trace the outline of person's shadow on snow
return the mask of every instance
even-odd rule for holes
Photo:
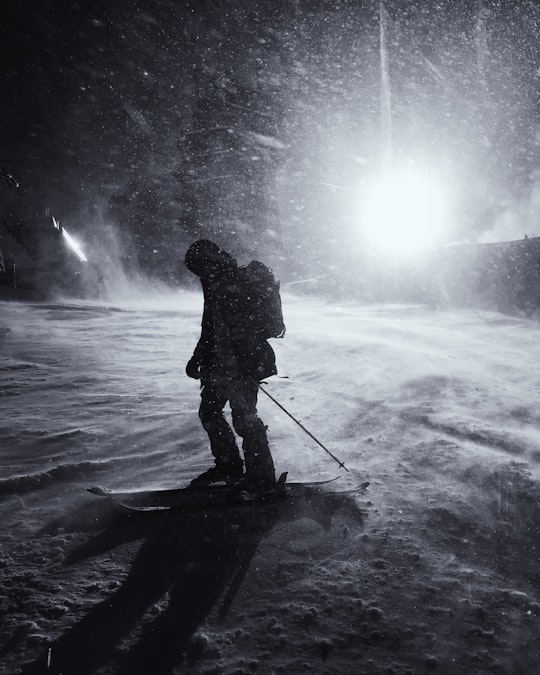
[[[194,651],[189,639],[219,601],[219,616],[225,617],[260,543],[278,523],[309,516],[325,527],[330,527],[332,513],[343,509],[358,522],[362,523],[362,513],[349,495],[314,493],[305,497],[283,500],[263,506],[246,506],[180,514],[113,517],[108,527],[70,554],[65,562],[71,565],[90,556],[102,553],[128,541],[143,539],[142,544],[121,587],[105,600],[99,603],[82,619],[51,645],[43,657],[25,666],[20,675],[47,673],[59,675],[85,675],[110,662],[117,664],[112,671],[121,675],[168,675]],[[143,628],[134,645],[120,652],[119,645],[139,624]]]

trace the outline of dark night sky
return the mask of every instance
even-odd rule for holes
[[[48,207],[86,240],[94,244],[105,224],[118,228],[132,256],[174,269],[174,252],[199,233],[212,234],[238,253],[268,252],[285,260],[297,246],[302,246],[302,273],[316,271],[337,260],[351,229],[350,193],[378,163],[381,150],[378,2],[335,1],[223,2],[63,2],[46,0],[40,3],[4,1],[1,32],[2,78],[1,156],[23,184],[18,192],[3,190],[5,216],[27,217]],[[397,2],[386,2],[394,151],[397,157],[434,164],[453,180],[456,199],[455,236],[462,237],[491,227],[497,214],[534,195],[539,163],[539,57],[540,8],[536,2]]]

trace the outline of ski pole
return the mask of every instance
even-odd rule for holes
[[[341,469],[342,468],[349,473],[349,469],[345,466],[344,462],[339,459],[305,427],[302,423],[293,416],[288,410],[263,388],[264,387],[259,383],[259,387],[264,394],[269,398],[284,412],[311,438],[333,459],[337,462]]]

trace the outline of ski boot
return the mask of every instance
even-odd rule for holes
[[[190,487],[203,487],[218,483],[224,483],[228,485],[233,485],[240,480],[243,474],[243,463],[241,459],[231,461],[216,463],[216,465],[210,468],[191,481]]]

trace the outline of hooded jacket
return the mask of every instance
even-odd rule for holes
[[[236,260],[216,246],[217,251],[212,249],[212,274],[205,274],[201,267],[191,263],[189,255],[185,257],[189,268],[200,277],[204,296],[204,305],[200,337],[194,352],[194,359],[198,363],[202,380],[218,378],[233,379],[250,379],[258,381],[277,373],[274,351],[265,338],[259,334],[246,309],[245,290]]]

